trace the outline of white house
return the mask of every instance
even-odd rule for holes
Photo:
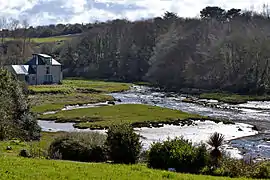
[[[7,66],[7,69],[11,72],[17,75],[18,79],[25,81],[30,85],[51,84],[59,84],[62,80],[63,77],[62,72],[62,65],[50,56],[45,54],[33,54],[33,56],[28,62],[23,65],[13,65]]]

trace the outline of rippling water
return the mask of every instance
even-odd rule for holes
[[[184,96],[171,93],[168,97],[167,94],[163,92],[156,92],[149,88],[141,86],[134,86],[131,90],[123,93],[113,93],[112,95],[117,99],[121,99],[122,103],[132,103],[147,104],[179,110],[186,111],[184,112],[194,113],[206,116],[227,119],[238,122],[242,122],[255,125],[263,129],[261,134],[254,136],[237,139],[230,142],[231,146],[239,148],[246,156],[265,158],[270,158],[270,142],[266,137],[270,136],[270,101],[260,102],[250,102],[243,104],[235,105],[231,105],[224,103],[219,103],[218,106],[220,108],[215,108],[207,106],[200,105],[195,103],[186,103],[181,101],[186,98]],[[217,100],[199,100],[201,101],[205,101],[209,103],[217,103]]]
[[[170,94],[171,97],[166,96],[166,93],[160,92],[154,92],[149,88],[139,86],[135,86],[132,90],[122,93],[113,93],[112,95],[117,99],[121,99],[123,103],[138,103],[155,105],[168,108],[180,110],[187,112],[194,113],[206,116],[222,118],[238,121],[242,121],[253,122],[251,121],[259,122],[265,124],[264,127],[266,131],[270,129],[270,102],[251,102],[243,104],[237,105],[229,105],[225,103],[218,106],[221,108],[214,108],[193,103],[186,103],[181,101],[186,98],[180,95]],[[215,103],[216,101],[211,100]]]

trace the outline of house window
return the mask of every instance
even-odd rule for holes
[[[46,74],[50,74],[50,67],[46,67]]]

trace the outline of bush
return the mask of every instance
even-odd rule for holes
[[[270,162],[266,163],[262,163],[257,165],[254,169],[254,171],[252,175],[252,178],[268,179],[270,179]]]
[[[159,142],[152,144],[149,154],[148,161],[148,166],[152,168],[160,169],[164,169],[166,170],[170,168],[174,168],[178,172],[197,173],[209,163],[210,156],[206,149],[205,145],[201,145],[197,147],[191,145],[193,144],[182,138],[176,138],[172,140],[167,140],[163,142]]]
[[[19,156],[28,158],[31,157],[30,153],[26,150],[24,149],[20,151]]]
[[[51,144],[48,151],[49,158],[56,159],[69,160],[87,162],[103,162],[107,160],[107,152],[104,143],[106,139],[106,136],[98,133],[68,133],[54,140]]]
[[[28,100],[26,92],[26,85],[17,80],[17,78],[5,70],[0,68],[0,118],[1,116],[0,123],[0,140],[6,140],[16,138],[23,140],[38,140],[40,137],[40,132],[41,130],[35,117],[30,113],[29,108]]]
[[[33,113],[28,112],[23,114],[22,113],[20,120],[21,118],[21,124],[22,124],[20,128],[21,129],[21,133],[20,135],[21,139],[28,140],[26,141],[35,140],[40,140],[41,134],[41,127],[38,125],[37,120]]]
[[[139,157],[140,152],[142,147],[139,135],[136,134],[133,129],[130,125],[123,124],[121,125],[115,125],[109,128],[107,134],[107,139],[106,144],[108,147],[110,159],[116,163],[133,164],[137,162]]]
[[[270,177],[270,163],[264,162],[259,162],[255,163],[251,161],[252,162],[247,162],[243,160],[234,159],[229,157],[225,157],[221,160],[220,165],[220,167],[215,169],[205,168],[203,169],[202,174],[212,175],[216,176],[220,176],[237,177],[258,178],[263,179],[269,179]]]

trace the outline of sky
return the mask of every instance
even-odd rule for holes
[[[28,23],[33,26],[63,23],[86,23],[98,21],[104,21],[121,18],[124,18],[132,21],[154,17],[161,16],[167,11],[176,13],[182,17],[194,17],[199,16],[200,10],[207,6],[218,6],[224,8],[224,9],[237,8],[248,10],[252,9],[258,11],[262,10],[263,4],[269,4],[270,8],[270,0],[0,0],[0,17],[4,17],[8,18],[11,17],[22,20],[27,19]]]

